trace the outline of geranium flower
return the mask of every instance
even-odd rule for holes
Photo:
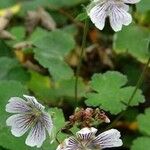
[[[88,7],[87,12],[91,20],[95,25],[98,29],[102,30],[103,29],[105,25],[105,21],[108,16],[109,18],[110,24],[113,30],[116,31],[116,32],[121,30],[123,25],[127,26],[128,25],[132,22],[132,16],[128,13],[129,9],[129,6],[125,4],[134,4],[139,2],[141,0],[93,0],[89,6]]]
[[[30,131],[28,135],[25,143],[30,146],[32,147],[34,146],[41,147],[41,146],[46,138],[46,129],[47,131],[50,135],[53,127],[53,125],[52,120],[50,115],[44,111],[45,107],[36,101],[35,97],[25,95],[23,96],[27,99],[25,100],[23,99],[18,97],[14,97],[10,98],[9,102],[6,106],[6,111],[10,113],[14,113],[14,115],[13,115],[8,118],[6,122],[7,126],[11,126],[11,132],[14,136],[19,137],[26,133],[30,128]]]
[[[120,138],[120,132],[118,130],[114,129],[109,130],[102,133],[97,136],[95,135],[97,131],[97,129],[93,128],[94,127],[88,128],[87,127],[82,129],[76,133],[76,136],[72,137],[71,137],[67,139],[61,144],[57,147],[57,150],[99,150],[107,148],[118,147],[123,145],[122,140]]]

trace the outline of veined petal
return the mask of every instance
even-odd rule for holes
[[[132,22],[132,18],[130,14],[126,11],[124,5],[122,5],[122,8],[116,7],[116,10],[118,14],[118,16],[120,19],[122,24],[124,25],[128,25]]]
[[[98,29],[102,30],[104,28],[105,22],[107,16],[107,12],[106,11],[109,6],[107,3],[105,3],[103,4],[94,6],[90,11],[88,14],[91,20],[95,25]]]
[[[9,99],[9,103],[6,105],[6,111],[10,113],[22,113],[30,111],[31,109],[27,104],[27,102],[22,99],[18,97],[13,97]]]
[[[6,122],[7,126],[11,126],[11,131],[14,136],[19,137],[23,135],[31,126],[33,122],[32,123],[31,117],[30,115],[22,114],[15,114],[17,115],[13,115],[6,120]]]
[[[90,128],[86,128],[88,127],[82,129],[76,133],[77,138],[81,140],[89,140],[93,138],[93,136],[94,138],[97,131],[97,129],[92,127]]]
[[[133,4],[140,2],[142,0],[123,0],[124,3]]]
[[[103,3],[107,0],[93,0],[94,3],[100,3],[98,4]]]
[[[118,5],[117,3],[117,7],[122,9],[126,11],[127,13],[129,10],[129,6],[123,3],[119,3]]]
[[[37,146],[37,148],[41,147],[46,138],[46,133],[45,128],[42,123],[43,122],[38,121],[35,125],[35,127],[34,125],[29,133],[29,135],[28,135],[25,143],[30,146],[32,147]]]
[[[113,10],[110,15],[109,20],[110,18],[110,24],[112,28],[115,32],[120,31],[122,29],[122,25],[119,15],[118,15],[116,10]]]
[[[101,149],[113,147],[117,147],[122,146],[122,143],[123,145],[121,138],[120,140],[120,136],[121,136],[119,131],[115,129],[111,129],[111,130],[106,131],[98,135],[92,142],[93,144],[98,145],[102,148]]]
[[[132,22],[132,18],[130,14],[123,9],[115,6],[113,6],[112,9],[112,11],[109,16],[110,17],[110,21],[111,27],[112,27],[115,32],[116,30],[116,32],[121,30],[122,29],[122,25],[128,25]]]
[[[42,116],[42,121],[49,134],[51,134],[51,133],[53,126],[52,120],[50,115],[48,113],[44,112]]]
[[[124,13],[124,18],[122,19],[123,25],[127,26],[132,22],[132,18],[130,14],[128,12],[124,11],[123,15]]]
[[[37,101],[35,97],[26,95],[23,95],[27,100],[29,103],[35,107],[40,110],[44,110],[46,108],[44,106]]]
[[[66,147],[66,150],[77,150],[81,148],[81,144],[76,138],[72,137],[71,137],[65,140]]]

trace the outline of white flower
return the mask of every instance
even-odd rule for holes
[[[10,113],[15,113],[7,119],[6,124],[9,126],[11,126],[11,132],[14,136],[19,137],[26,133],[30,128],[30,131],[28,135],[25,143],[30,146],[32,147],[34,146],[41,147],[41,146],[46,138],[46,129],[49,134],[50,134],[52,130],[53,126],[51,116],[43,110],[46,108],[39,103],[38,103],[35,97],[25,95],[23,96],[27,99],[25,100],[23,99],[18,97],[14,97],[10,98],[9,102],[6,106],[6,111]]]
[[[132,16],[128,13],[129,7],[129,6],[125,4],[134,4],[139,2],[141,0],[93,0],[89,6],[87,10],[87,12],[91,20],[95,25],[98,29],[102,30],[103,29],[105,25],[105,21],[108,16],[109,18],[111,27],[112,27],[115,32],[116,30],[116,32],[121,30],[123,25],[127,26],[128,25],[132,22]]]
[[[114,129],[109,130],[102,133],[97,136],[95,135],[97,131],[98,130],[92,127],[93,128],[84,128],[77,132],[75,137],[71,137],[67,139],[61,144],[57,147],[57,150],[100,150],[105,148],[109,148],[122,146],[122,140],[120,138],[120,132],[118,130]]]

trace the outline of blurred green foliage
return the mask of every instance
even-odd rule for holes
[[[129,101],[141,72],[150,55],[148,48],[150,41],[150,15],[149,0],[143,0],[135,6],[137,8],[131,7],[133,18],[133,23],[127,27],[124,27],[122,31],[115,33],[111,30],[108,24],[103,31],[98,31],[90,21],[86,46],[81,63],[81,67],[79,71],[78,90],[78,102],[75,101],[75,91],[76,71],[79,64],[80,52],[82,40],[84,21],[87,17],[84,8],[91,1],[85,0],[0,0],[0,14],[6,10],[6,8],[18,5],[21,7],[19,11],[14,13],[9,23],[5,29],[15,38],[5,39],[0,39],[0,128],[0,150],[6,149],[11,150],[27,150],[32,149],[24,144],[25,136],[18,138],[12,136],[10,130],[6,125],[6,118],[10,115],[5,112],[5,107],[10,97],[17,96],[21,97],[24,94],[34,95],[43,104],[47,106],[47,110],[52,116],[55,123],[54,136],[64,126],[69,117],[73,112],[77,104],[81,107],[90,107],[95,108],[99,107],[109,113],[109,119],[117,117],[117,115],[126,109]],[[123,133],[122,135],[126,143],[122,149],[141,150],[148,150],[150,143],[150,126],[149,124],[150,112],[148,108],[150,105],[149,101],[150,97],[149,91],[150,91],[149,81],[150,77],[150,71],[149,69],[144,77],[144,81],[141,89],[138,89],[136,94],[130,104],[130,106],[123,118],[114,128],[119,128]],[[44,8],[44,11],[50,15],[56,24],[56,29],[50,30],[48,27],[52,24],[44,25],[35,18],[27,19],[29,12],[36,13],[39,7]],[[58,144],[55,140],[52,145],[49,138],[43,145],[43,150],[55,150]],[[60,132],[58,138],[62,141],[67,135]],[[26,30],[34,25],[32,32]],[[137,126],[129,127],[136,121]],[[99,128],[105,131],[106,125]],[[137,114],[140,112],[142,113],[145,109],[145,114]],[[119,126],[121,123],[128,126]],[[45,21],[49,19],[45,18]]]

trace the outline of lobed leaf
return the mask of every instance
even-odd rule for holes
[[[48,68],[48,69],[52,76],[55,80],[66,79],[67,79],[73,76],[73,72],[72,70],[65,61],[65,57],[75,46],[75,42],[72,36],[69,34],[62,31],[57,30],[52,32],[51,32],[47,35],[43,37],[39,38],[34,43],[34,45],[38,48],[34,49],[35,57],[35,59],[39,61],[39,62],[43,67]]]
[[[116,33],[114,37],[114,42],[113,47],[116,53],[121,54],[129,54],[136,58],[139,61],[143,63],[146,63],[150,55],[149,51],[148,50],[149,41],[150,35],[150,31],[149,33],[148,29],[134,25],[132,25],[125,28],[120,32]]]
[[[146,109],[144,114],[140,114],[137,118],[139,129],[141,132],[145,134],[150,136],[150,120],[149,122],[150,114],[150,108],[149,108],[147,109]]]
[[[105,110],[108,111],[109,111],[113,114],[117,114],[123,110],[125,110],[126,106],[127,105],[132,94],[135,88],[135,87],[128,86],[124,87],[127,83],[127,77],[124,75],[118,72],[114,71],[109,71],[103,74],[95,74],[92,78],[90,85],[93,91],[88,93],[87,96],[86,104],[89,106],[100,107]],[[130,106],[135,106],[139,104],[139,103],[143,103],[145,100],[143,95],[142,94],[141,90],[138,90],[131,103],[130,102]]]
[[[150,137],[140,137],[135,140],[134,141],[132,147],[131,145],[131,150],[144,150],[149,149],[150,145]]]

